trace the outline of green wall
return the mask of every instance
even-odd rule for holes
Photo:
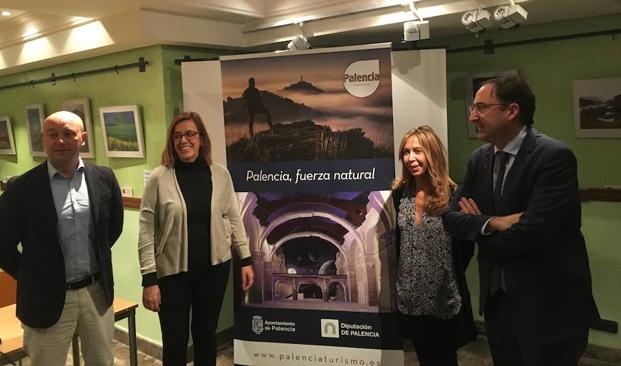
[[[96,159],[92,159],[96,164],[109,166],[114,169],[121,186],[132,186],[136,196],[141,196],[143,185],[143,170],[156,166],[159,160],[156,153],[164,143],[165,109],[164,86],[162,68],[162,52],[160,47],[148,47],[69,63],[0,78],[0,85],[4,85],[49,77],[53,73],[59,75],[136,62],[141,56],[150,63],[145,72],[140,73],[137,68],[97,74],[79,77],[75,80],[60,80],[54,86],[50,83],[0,90],[0,113],[11,118],[14,134],[17,155],[13,157],[0,156],[0,178],[20,174],[42,162],[44,158],[33,158],[30,154],[26,127],[25,106],[29,104],[44,103],[46,115],[61,109],[61,101],[78,98],[90,98],[94,136],[88,136],[95,143]],[[109,158],[105,156],[100,120],[98,111],[101,106],[134,105],[140,106],[146,153],[146,158]]]
[[[0,85],[47,77],[53,72],[60,74],[133,62],[142,56],[151,63],[144,74],[133,69],[78,78],[75,82],[70,80],[60,81],[54,86],[49,84],[0,90],[0,115],[8,115],[12,120],[17,150],[17,156],[0,156],[0,178],[22,173],[43,160],[31,158],[28,147],[24,105],[45,102],[47,114],[58,109],[62,100],[84,97],[90,97],[96,148],[95,163],[113,167],[121,185],[133,187],[135,196],[142,195],[143,171],[156,168],[165,139],[165,130],[182,100],[180,66],[173,61],[187,54],[194,58],[207,58],[219,55],[223,51],[167,46],[154,46],[84,60],[0,78]],[[621,140],[612,138],[588,139],[574,137],[571,82],[578,79],[613,77],[621,75],[621,39],[605,36],[500,48],[493,55],[485,55],[480,51],[447,53],[449,148],[451,173],[458,182],[464,172],[469,155],[480,143],[476,140],[467,138],[465,106],[465,78],[467,74],[509,70],[518,70],[531,84],[539,100],[534,125],[540,131],[567,142],[578,156],[581,187],[586,188],[607,185],[621,185],[621,165],[618,158],[621,154]],[[617,229],[621,223],[621,203],[592,202],[583,204],[583,231],[587,240],[593,276],[594,293],[603,317],[621,322],[621,235]],[[98,112],[100,106],[135,104],[140,105],[145,137],[146,158],[141,159],[107,158],[102,148],[101,129]],[[621,15],[614,15],[536,26],[527,26],[515,31],[497,31],[483,34],[477,39],[473,35],[429,40],[424,45],[449,45],[450,49],[481,44],[486,38],[498,42],[619,28]],[[138,210],[127,209],[125,213],[125,228],[122,236],[113,249],[117,296],[141,303],[141,289],[136,247],[138,230]],[[137,320],[138,333],[141,337],[162,343],[156,314],[138,307]],[[591,343],[621,349],[621,335],[592,331]],[[219,331],[232,325],[233,312],[230,286],[229,293],[222,310]],[[474,309],[478,308],[476,270],[474,264],[469,270],[469,280],[474,299]]]
[[[45,158],[33,158],[30,154],[26,127],[25,106],[29,104],[44,103],[46,115],[59,110],[64,99],[89,98],[92,116],[93,134],[90,138],[95,140],[96,158],[88,160],[99,165],[109,166],[113,168],[122,187],[133,187],[135,197],[141,197],[143,190],[143,172],[159,166],[160,155],[165,143],[166,128],[179,108],[182,99],[181,68],[173,62],[187,54],[194,58],[216,57],[220,52],[201,49],[166,46],[152,46],[78,61],[11,75],[0,78],[0,86],[49,77],[53,73],[59,75],[136,62],[140,56],[150,63],[143,74],[135,68],[80,77],[75,80],[59,80],[56,85],[44,84],[0,90],[0,115],[6,115],[11,118],[17,154],[13,156],[0,156],[0,179],[23,173],[42,162]],[[98,109],[105,106],[128,105],[140,105],[145,147],[145,158],[110,158],[105,156]],[[138,210],[126,208],[123,234],[113,249],[116,295],[141,304],[142,291],[137,252],[138,220]],[[161,337],[157,314],[146,310],[140,306],[137,312],[137,334],[161,345]],[[233,325],[232,290],[229,285],[229,295],[223,307],[219,331]],[[126,328],[125,322],[118,324]]]
[[[40,84],[33,87],[22,87],[0,90],[0,114],[8,115],[12,122],[17,156],[0,156],[0,178],[20,174],[42,162],[45,158],[34,158],[30,155],[24,107],[28,104],[44,103],[46,115],[59,110],[63,100],[78,98],[90,98],[93,132],[89,137],[95,141],[96,158],[88,161],[113,168],[121,186],[134,188],[134,196],[141,196],[143,189],[143,171],[156,167],[159,163],[159,155],[165,140],[165,129],[167,125],[162,56],[162,47],[156,46],[102,56],[12,75],[0,79],[0,85],[4,85],[48,77],[53,73],[59,75],[136,62],[140,56],[149,62],[145,72],[139,73],[137,67],[123,70],[80,77],[75,80],[61,80],[54,84]],[[134,105],[140,106],[145,145],[145,158],[109,158],[105,156],[98,109],[105,106]],[[125,210],[125,230],[113,249],[116,295],[140,303],[141,295],[140,276],[137,256],[138,210]],[[137,329],[140,336],[160,342],[159,325],[156,314],[146,311],[140,307],[137,313]]]

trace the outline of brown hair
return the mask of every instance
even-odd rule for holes
[[[536,107],[536,99],[528,83],[522,78],[516,75],[507,75],[488,80],[482,84],[491,84],[494,95],[501,101],[506,104],[515,103],[519,104],[519,119],[522,124],[528,126],[532,126],[534,122],[534,115]]]
[[[209,136],[201,118],[197,112],[184,112],[177,115],[173,120],[167,130],[167,141],[161,157],[161,164],[167,167],[174,167],[175,161],[179,159],[174,147],[174,143],[172,138],[172,134],[176,126],[180,123],[189,120],[193,121],[199,133],[202,137],[202,141],[199,153],[203,155],[207,164],[212,165],[211,152],[211,144]]]
[[[402,163],[402,171],[401,176],[395,179],[392,183],[392,190],[399,189],[406,191],[414,192],[416,187],[414,178],[409,172],[403,160],[403,151],[406,143],[412,137],[416,137],[423,150],[428,162],[427,174],[429,175],[431,183],[431,193],[427,203],[427,211],[434,215],[439,215],[448,205],[451,198],[451,193],[456,186],[449,176],[446,149],[439,138],[430,126],[425,125],[408,131],[402,138],[399,149],[400,159]]]

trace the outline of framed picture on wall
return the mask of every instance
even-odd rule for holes
[[[30,149],[32,156],[41,157],[45,156],[43,144],[42,133],[41,134],[42,123],[45,118],[44,108],[43,104],[32,104],[26,106],[27,127],[30,147]]]
[[[468,75],[466,78],[466,109],[467,119],[466,118],[468,137],[471,138],[476,138],[478,137],[476,129],[474,125],[467,120],[470,114],[469,106],[474,100],[476,93],[485,81],[499,77],[505,75],[518,75],[518,70],[509,70],[507,71],[501,71],[485,73],[480,73]]]
[[[127,105],[125,106],[119,106],[103,107],[99,109],[105,149],[106,155],[110,157],[125,157],[140,158],[144,157],[144,149],[140,116],[139,111],[139,106],[135,105]]]
[[[10,120],[8,116],[0,116],[0,155],[14,155],[16,154],[13,134]]]
[[[600,138],[621,137],[621,77],[609,78],[578,80],[573,81],[573,102],[575,131],[576,137],[589,137]]]
[[[84,145],[80,149],[80,156],[84,158],[95,158],[94,137],[94,131],[92,127],[91,114],[89,99],[85,98],[77,99],[67,100],[62,102],[62,109],[77,114],[82,119],[87,137]]]

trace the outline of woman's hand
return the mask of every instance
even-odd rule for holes
[[[158,285],[148,286],[143,288],[143,297],[142,295],[143,306],[147,309],[156,312],[160,310],[161,299],[160,294],[160,290]]]
[[[248,265],[241,268],[242,286],[243,290],[247,290],[248,289],[253,285],[254,279],[254,274],[253,270],[252,265]]]
[[[481,212],[475,200],[471,198],[468,198],[462,197],[458,203],[458,204],[460,208],[460,212],[467,214],[474,215],[481,215]]]

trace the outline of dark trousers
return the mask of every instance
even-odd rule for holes
[[[186,365],[188,342],[188,335],[190,327],[190,310],[191,312],[191,329],[194,353],[194,366],[216,366],[217,351],[215,335],[220,311],[229,276],[230,262],[217,267],[219,269],[199,276],[191,276],[186,273],[165,277],[158,281],[161,294],[161,305],[159,313],[163,344],[163,366],[177,366]]]
[[[402,314],[404,337],[411,340],[417,354],[419,362],[421,366],[457,366],[457,331],[455,319],[445,320],[423,315],[417,316]]]
[[[503,290],[489,298],[485,311],[485,324],[492,357],[495,366],[576,366],[586,347],[588,340],[588,328],[584,329],[584,334],[557,342],[541,343],[536,337],[535,330],[536,324],[528,324],[528,320],[520,319],[515,305]]]

